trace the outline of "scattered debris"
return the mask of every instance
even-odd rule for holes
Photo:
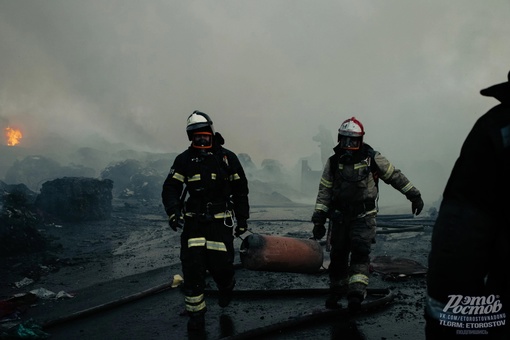
[[[177,274],[176,273],[173,277],[173,282],[172,280],[171,288],[175,288],[182,284],[183,283],[183,279],[181,275]]]
[[[16,288],[20,288],[31,284],[34,283],[34,280],[26,277],[19,281],[14,283],[14,285]]]
[[[46,339],[50,337],[50,335],[42,330],[42,326],[38,325],[33,320],[29,320],[25,322],[18,324],[7,330],[0,333],[0,337],[3,339]]]
[[[54,293],[54,292],[41,287],[30,291],[31,294],[33,294],[39,298],[44,299],[56,299],[69,298],[73,298],[75,294],[71,294],[64,291],[59,291],[58,293]]]

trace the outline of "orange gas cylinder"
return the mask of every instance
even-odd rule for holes
[[[256,234],[249,234],[242,242],[240,249],[240,258],[244,268],[253,270],[304,273],[313,273],[318,272],[322,265],[323,261],[323,251],[321,246],[318,241],[310,239],[299,239],[287,237],[271,236]]]

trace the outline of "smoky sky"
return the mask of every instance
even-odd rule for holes
[[[436,200],[441,193],[465,137],[477,118],[497,103],[494,99],[480,96],[480,89],[505,81],[510,65],[510,1],[435,0],[429,1],[381,0],[260,0],[254,1],[82,0],[0,0],[0,125],[21,128],[27,144],[49,135],[58,135],[80,145],[98,137],[139,150],[158,152],[180,152],[188,146],[185,125],[187,116],[196,109],[210,114],[216,128],[226,139],[226,147],[237,153],[248,153],[257,165],[265,159],[275,159],[290,168],[302,157],[320,153],[318,143],[312,140],[322,124],[330,130],[334,138],[342,121],[354,115],[365,125],[366,142],[382,153],[422,191],[425,201]]]

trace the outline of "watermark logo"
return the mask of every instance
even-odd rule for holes
[[[443,312],[450,312],[454,314],[471,315],[485,315],[489,314],[498,313],[502,309],[502,305],[499,299],[494,295],[489,295],[488,297],[482,296],[473,296],[453,295],[449,295],[449,300],[443,309]]]
[[[506,314],[502,312],[503,306],[498,295],[481,296],[448,295],[449,299],[439,314],[439,323],[443,326],[457,328],[457,334],[488,334],[488,328],[503,327],[506,323]]]

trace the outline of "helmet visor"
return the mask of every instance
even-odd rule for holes
[[[192,146],[199,149],[207,149],[212,147],[212,140],[213,138],[212,133],[208,132],[197,132],[192,135]]]
[[[342,149],[351,150],[356,150],[360,149],[362,137],[339,136],[339,142],[340,146]]]

